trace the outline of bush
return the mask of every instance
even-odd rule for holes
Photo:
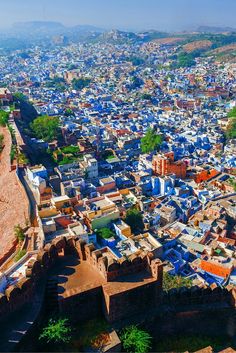
[[[178,276],[173,276],[166,272],[164,272],[163,275],[163,290],[168,291],[175,288],[187,287],[188,288],[192,287],[192,280],[184,277]]]
[[[153,129],[148,129],[148,130],[145,135],[141,140],[141,149],[143,153],[149,153],[159,149],[160,146],[162,142],[162,137],[161,135],[157,135]]]
[[[21,164],[28,164],[29,162],[29,160],[23,152],[19,153],[19,154],[17,158],[18,163]]]
[[[115,235],[109,228],[103,227],[105,228],[102,228],[98,230],[97,231],[97,235],[102,238],[104,239],[108,239],[114,236]]]
[[[57,320],[51,319],[50,319],[46,327],[44,327],[40,336],[39,335],[39,340],[43,340],[47,342],[48,343],[66,343],[70,342],[71,338],[71,328],[68,324],[68,319],[62,319],[62,318]]]
[[[73,156],[67,157],[69,156],[65,156],[59,163],[59,165],[62,165],[71,164],[77,161],[77,158]]]
[[[18,262],[22,257],[26,255],[26,251],[24,248],[23,250],[19,250],[14,259],[15,262]]]
[[[6,127],[8,123],[9,117],[9,113],[6,112],[2,110],[0,112],[0,126]]]
[[[151,341],[152,339],[148,332],[145,331],[140,329],[136,326],[129,326],[122,331],[120,336],[123,346],[124,349],[129,353],[145,353],[149,351],[151,347]]]
[[[226,137],[229,139],[233,139],[236,138],[236,107],[235,107],[228,113],[228,117],[230,118],[230,121],[228,125],[226,133]]]
[[[49,116],[45,115],[37,118],[30,124],[30,126],[35,135],[38,139],[42,139],[47,142],[50,142],[58,138],[59,134],[59,118],[54,116]]]
[[[91,80],[88,78],[83,78],[75,79],[75,77],[72,81],[72,86],[74,90],[80,90],[86,87],[90,84]]]
[[[14,229],[14,233],[18,241],[21,242],[25,239],[25,235],[22,227],[19,224],[15,226]]]
[[[65,154],[72,154],[74,155],[78,153],[79,151],[80,153],[80,149],[79,146],[67,146],[62,148],[61,147],[61,151]]]

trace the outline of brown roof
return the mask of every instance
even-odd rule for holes
[[[126,276],[123,276],[118,278],[114,281],[113,282],[109,282],[103,286],[104,293],[110,296],[120,293],[145,285],[149,283],[153,283],[157,280],[151,276],[149,272],[145,271],[137,273]]]

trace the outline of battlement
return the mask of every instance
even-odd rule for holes
[[[167,292],[162,292],[162,277],[163,269],[162,262],[158,259],[154,259],[152,254],[145,252],[131,255],[129,258],[117,258],[110,249],[106,248],[96,250],[94,244],[87,244],[76,237],[65,238],[61,237],[55,239],[41,250],[35,253],[33,258],[28,261],[25,270],[25,275],[16,283],[7,286],[5,290],[0,293],[0,315],[2,322],[12,312],[14,312],[20,308],[26,303],[32,301],[38,281],[42,279],[46,284],[46,278],[48,271],[55,263],[59,256],[61,258],[68,255],[73,254],[80,259],[78,266],[83,263],[92,272],[93,276],[101,278],[100,283],[96,282],[96,286],[90,288],[84,287],[76,276],[76,283],[77,287],[72,290],[71,295],[67,292],[61,303],[62,312],[67,312],[67,309],[74,303],[79,305],[81,295],[86,299],[86,295],[96,298],[96,302],[100,307],[104,307],[103,303],[105,302],[104,314],[108,320],[115,321],[144,310],[148,306],[152,306],[154,310],[163,304],[169,306],[180,307],[190,305],[197,308],[198,306],[203,304],[207,305],[213,303],[223,303],[231,307],[235,308],[236,304],[236,288],[232,286],[228,286],[225,288],[220,288],[214,285],[207,288],[200,288],[196,286],[191,288],[174,289]],[[89,309],[86,304],[85,316]],[[127,300],[127,292],[129,296],[133,300]],[[89,283],[90,279],[87,277],[86,281]],[[142,298],[142,306],[140,303],[140,298]],[[91,270],[93,267],[95,271]]]
[[[157,277],[158,271],[154,268],[160,266],[160,260],[159,263],[152,263],[153,256],[152,253],[145,252],[141,252],[137,254],[133,254],[128,257],[123,257],[118,259],[115,255],[109,248],[105,247],[102,249],[96,250],[94,244],[87,244],[80,240],[76,243],[76,247],[80,255],[80,259],[87,261],[99,271],[105,279],[108,282],[116,280],[119,277],[133,274],[147,270],[152,274],[155,272]]]

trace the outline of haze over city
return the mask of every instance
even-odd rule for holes
[[[80,24],[87,24],[99,26],[106,28],[114,28],[138,30],[149,29],[154,29],[174,31],[191,30],[196,28],[201,25],[220,26],[229,26],[233,27],[235,24],[235,16],[236,4],[235,0],[168,0],[164,1],[160,0],[77,0],[49,0],[34,1],[28,0],[9,0],[1,3],[1,28],[10,26],[16,22],[41,20],[39,21],[58,21],[68,26]]]

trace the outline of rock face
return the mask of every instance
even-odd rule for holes
[[[18,179],[15,171],[10,171],[10,161],[11,139],[9,131],[5,128],[0,128],[0,133],[4,135],[4,142],[5,146],[0,156],[0,240],[1,244],[0,251],[0,259],[10,250],[13,245],[15,239],[14,232],[14,226],[19,224],[25,228],[25,221],[28,217],[28,200],[23,188]]]

